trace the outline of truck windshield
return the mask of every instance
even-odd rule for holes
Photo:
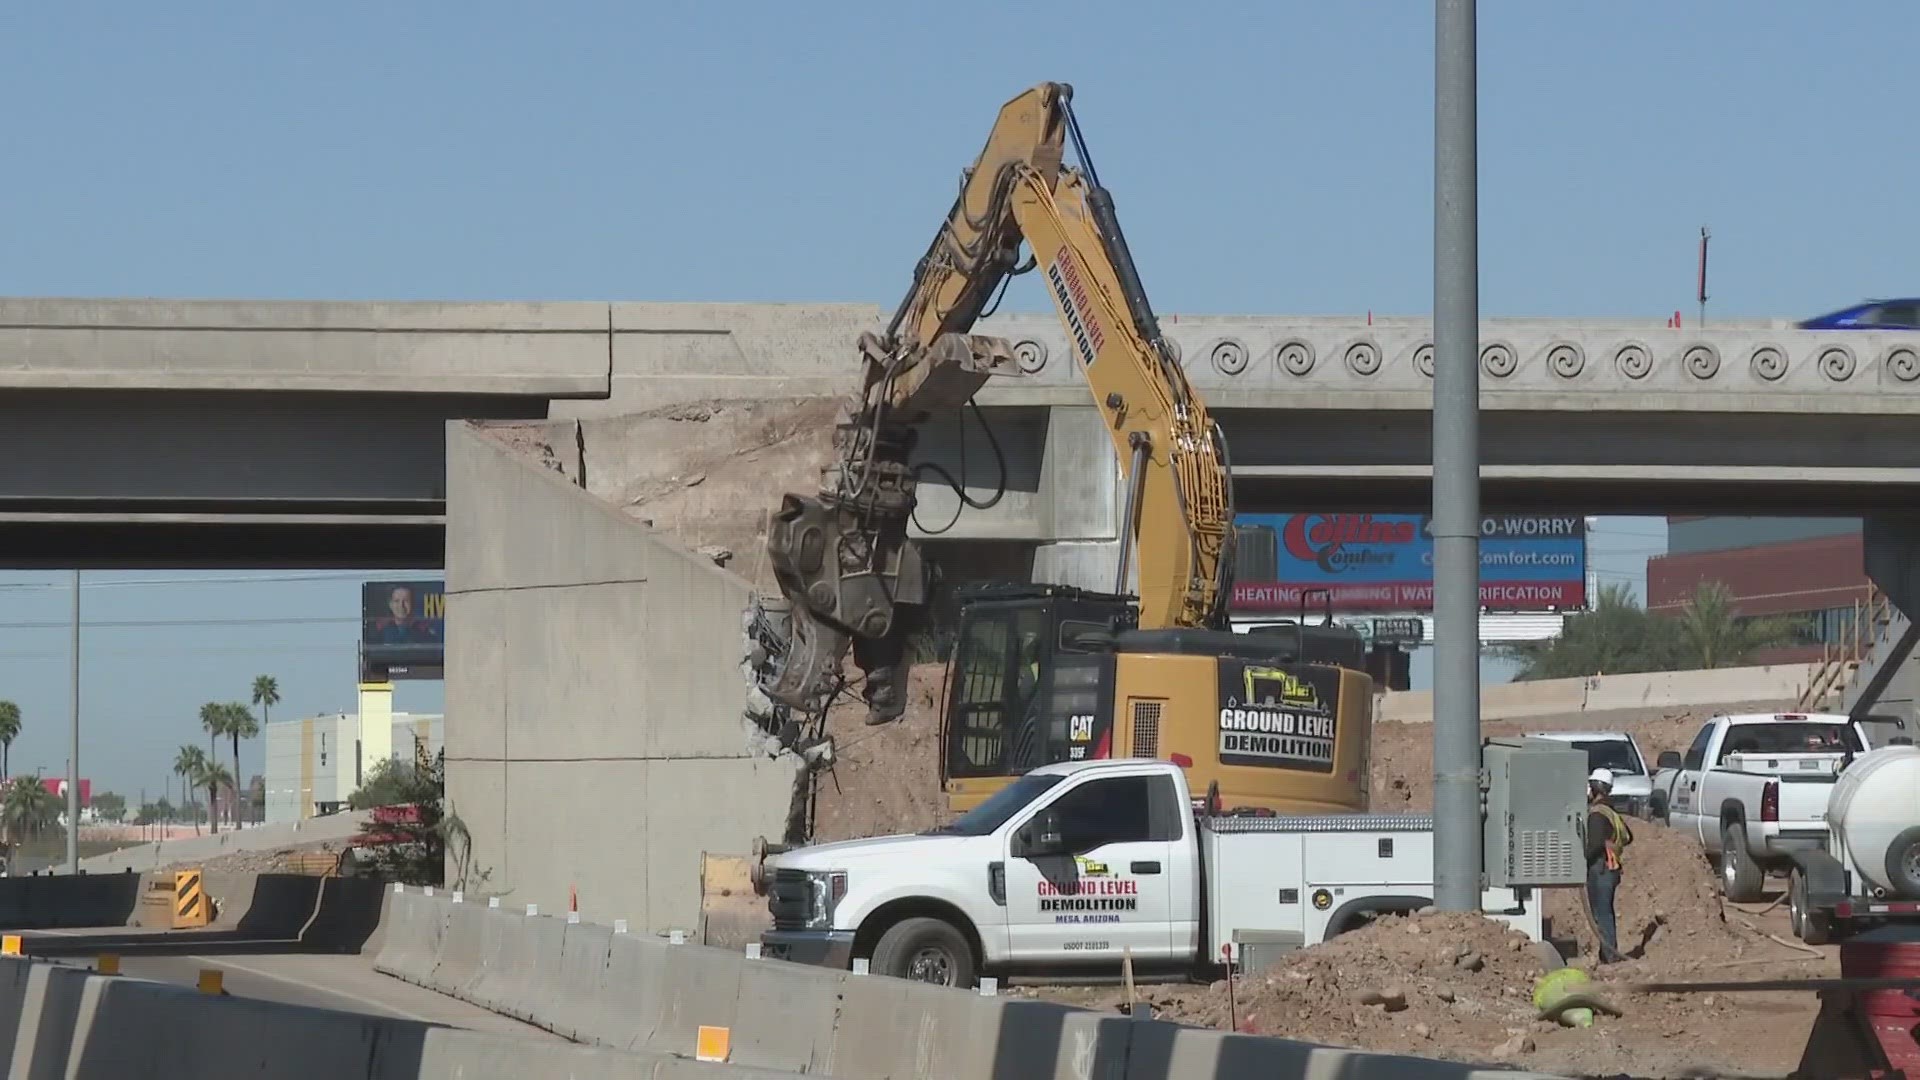
[[[1833,753],[1861,752],[1863,748],[1855,731],[1850,724],[1836,723],[1773,722],[1738,725],[1730,729],[1724,741],[1721,760],[1735,753],[1756,754]]]
[[[947,825],[934,828],[929,833],[973,836],[990,835],[1022,808],[1065,778],[1059,775],[1044,775],[1028,774],[1001,789],[974,808]]]
[[[1630,744],[1623,740],[1577,740],[1572,745],[1586,752],[1589,770],[1604,768],[1616,774],[1638,775],[1642,773],[1641,763]]]

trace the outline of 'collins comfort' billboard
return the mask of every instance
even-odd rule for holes
[[[1235,522],[1239,550],[1233,610],[1252,613],[1298,611],[1305,592],[1310,610],[1323,606],[1322,591],[1330,593],[1333,608],[1343,611],[1427,611],[1432,609],[1434,544],[1429,516],[1411,515],[1323,514],[1240,514]],[[1506,515],[1483,518],[1480,545],[1481,607],[1497,611],[1537,611],[1580,608],[1585,605],[1586,544],[1585,519],[1579,516]]]

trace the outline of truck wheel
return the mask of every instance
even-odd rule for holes
[[[879,940],[870,959],[870,967],[876,974],[958,988],[970,988],[974,983],[974,961],[969,942],[963,932],[941,919],[916,916],[905,920],[888,929]]]
[[[1738,822],[1724,824],[1722,831],[1721,874],[1724,895],[1730,900],[1737,902],[1752,902],[1760,898],[1765,876],[1747,849],[1745,830]]]
[[[1788,892],[1788,902],[1791,927],[1796,937],[1809,945],[1823,945],[1831,941],[1831,922],[1826,916],[1811,909],[1808,883],[1805,872],[1797,865],[1790,872]]]
[[[1902,897],[1909,899],[1920,899],[1920,826],[1902,831],[1888,846],[1886,870],[1889,882]]]
[[[1655,792],[1649,797],[1648,810],[1649,820],[1664,825],[1670,825],[1667,796],[1661,792]]]

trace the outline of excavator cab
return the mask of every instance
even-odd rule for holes
[[[1087,758],[1110,729],[1113,660],[1105,644],[1115,632],[1131,627],[1136,614],[1129,598],[1044,583],[973,586],[959,592],[960,626],[949,665],[941,741],[943,778],[1015,777],[1047,763]]]
[[[940,743],[942,778],[951,810],[967,810],[1017,776],[1047,763],[1126,756],[1167,758],[1196,771],[1189,779],[1196,792],[1219,780],[1237,806],[1268,811],[1298,804],[1301,809],[1363,809],[1372,702],[1360,636],[1345,627],[1278,624],[1257,635],[1189,628],[1139,629],[1134,598],[1049,583],[973,586],[959,592],[959,628],[948,670]],[[1324,712],[1319,734],[1261,736],[1245,723],[1247,707],[1287,706],[1268,689],[1278,685],[1304,696],[1292,711]]]

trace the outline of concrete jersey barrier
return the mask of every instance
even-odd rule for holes
[[[1692,671],[1597,675],[1580,678],[1516,682],[1488,686],[1482,689],[1481,716],[1483,720],[1513,720],[1638,708],[1708,708],[1796,698],[1809,679],[1810,667],[1802,663]],[[1432,717],[1432,691],[1424,690],[1384,694],[1376,719],[1389,722],[1429,723]]]
[[[791,1074],[732,1065],[690,1061],[659,1053],[629,1054],[608,1049],[465,1031],[423,1022],[201,994],[195,990],[22,960],[0,959],[0,1055],[11,1077],[65,1076],[71,1080],[165,1080],[193,1074],[278,1077],[293,1080],[509,1080],[555,1076],[584,1080],[774,1080]]]
[[[9,929],[126,926],[137,908],[142,883],[139,874],[123,873],[111,874],[54,875],[0,878],[0,925]]]
[[[623,1051],[694,1057],[703,1027],[727,1029],[730,1064],[851,1080],[993,1080],[1012,1075],[1084,1080],[1277,1080],[1281,1078],[1361,1080],[1547,1080],[1544,1074],[1480,1068],[1430,1059],[1341,1049],[1275,1038],[1237,1035],[1044,1002],[985,995],[878,976],[828,970],[635,934],[403,889],[393,893],[376,970],[516,1016],[568,1038]]]

